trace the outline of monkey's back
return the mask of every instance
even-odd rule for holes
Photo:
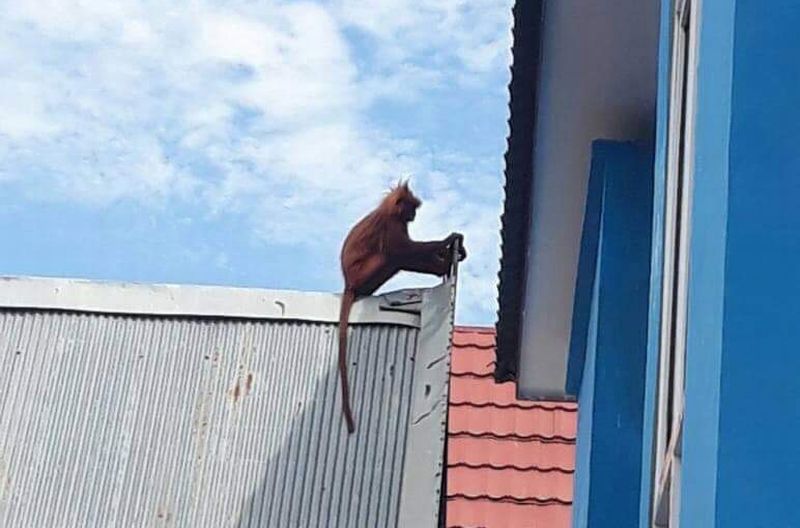
[[[348,270],[357,268],[361,262],[372,256],[383,252],[386,227],[386,220],[380,210],[375,210],[356,223],[347,235],[343,244],[340,258],[343,272],[347,281]]]

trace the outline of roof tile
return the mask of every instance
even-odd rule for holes
[[[493,442],[489,443],[485,437],[470,437],[450,434],[448,441],[448,464],[467,463],[476,464],[511,465],[519,467],[557,468],[570,471],[574,471],[574,444],[568,443],[544,443],[539,441],[521,442],[507,441],[501,444]]]
[[[508,468],[500,469],[493,469],[489,467],[482,467],[450,466],[448,470],[448,489],[457,488],[459,494],[470,496],[508,497],[521,502],[529,500],[545,503],[551,501],[555,501],[569,505],[572,500],[571,488],[572,484],[572,473],[554,470],[546,472],[533,469],[524,469],[520,470]]]
[[[510,382],[498,384],[491,378],[476,377],[476,371],[464,372],[454,370],[459,366],[454,359],[451,375],[451,400],[455,402],[464,402],[468,401],[477,404],[491,403],[502,406],[512,405],[517,407],[530,408],[556,409],[573,414],[577,411],[575,403],[563,402],[549,402],[523,401],[516,398],[514,383]],[[467,348],[464,353],[469,353]],[[453,378],[458,378],[456,382]]]
[[[508,528],[542,526],[550,528],[565,528],[570,525],[577,414],[577,407],[574,403],[521,401],[516,399],[514,383],[495,384],[493,379],[495,335],[491,328],[458,327],[454,333],[448,420],[447,526],[453,528]]]
[[[490,433],[495,436],[512,436],[524,438],[539,438],[543,440],[561,440],[572,443],[575,439],[575,423],[574,416],[570,412],[569,419],[565,419],[560,416],[564,412],[540,408],[497,407],[493,406],[479,407],[468,405],[450,406],[448,432],[455,433],[465,431],[472,433]]]
[[[448,528],[552,528],[569,527],[571,522],[571,508],[567,505],[534,506],[509,502],[478,500],[468,500],[451,497],[448,501],[448,515],[447,522]]]

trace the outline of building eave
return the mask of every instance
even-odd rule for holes
[[[498,285],[498,314],[496,326],[497,338],[496,366],[494,376],[497,382],[516,380],[518,372],[522,313],[524,296],[532,200],[533,158],[539,68],[541,61],[541,35],[543,16],[543,0],[517,1],[513,8],[513,33],[511,79],[509,85],[509,110],[507,148],[505,155],[505,192],[504,209],[501,220],[501,262]]]

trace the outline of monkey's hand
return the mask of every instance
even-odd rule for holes
[[[466,250],[464,246],[464,237],[462,233],[453,232],[448,236],[446,240],[449,253],[452,254],[452,249],[453,245],[457,240],[459,243],[459,251],[458,260],[462,261],[466,259],[467,254]]]

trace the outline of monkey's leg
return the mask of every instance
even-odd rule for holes
[[[396,268],[390,265],[385,256],[380,254],[376,254],[369,257],[356,269],[349,281],[353,289],[359,296],[366,295],[370,295],[393,276],[396,272]]]

